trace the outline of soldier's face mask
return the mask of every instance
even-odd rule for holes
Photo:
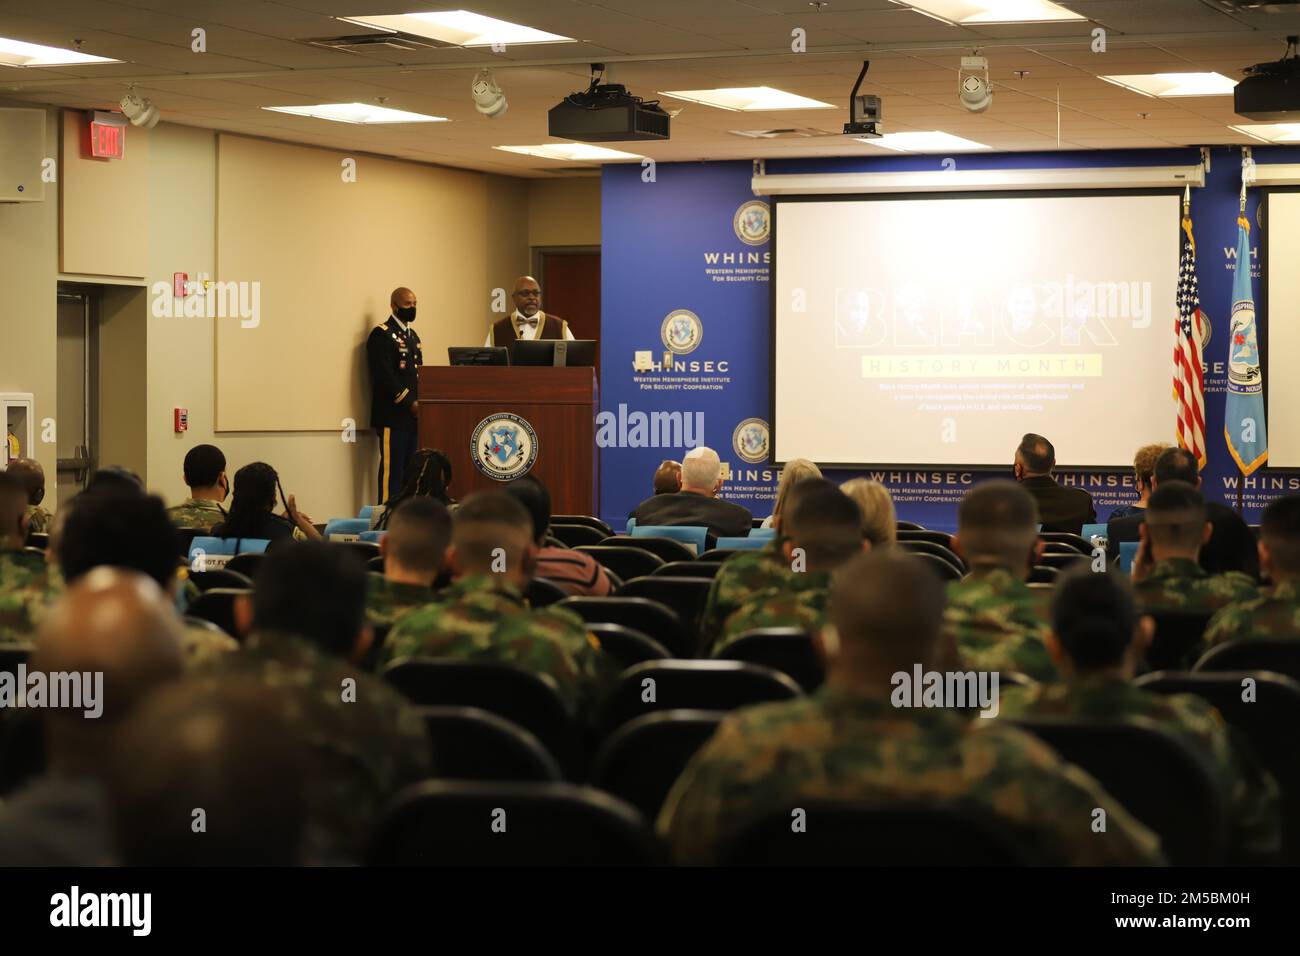
[[[409,324],[415,320],[417,310],[414,305],[409,307],[399,307],[394,310],[394,315],[404,323]]]

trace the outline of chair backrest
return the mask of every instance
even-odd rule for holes
[[[535,577],[530,582],[524,593],[524,596],[530,607],[545,607],[564,599],[569,594],[561,586],[545,578]]]
[[[556,605],[577,612],[586,622],[619,624],[641,631],[664,647],[673,657],[690,657],[695,651],[694,634],[685,627],[676,611],[660,602],[643,597],[628,597],[621,594],[615,597],[599,597],[577,596],[567,598]]]
[[[1024,866],[1044,862],[1023,837],[991,813],[969,805],[948,804],[843,802],[799,799],[806,826],[801,832],[793,832],[790,807],[782,807],[732,824],[731,832],[723,837],[719,858],[724,865],[760,865],[941,866]]]
[[[657,525],[637,526],[631,531],[631,536],[634,540],[638,539],[653,538],[668,539],[681,544],[687,549],[687,555],[675,559],[690,560],[709,549],[709,533],[707,528],[702,526],[663,526]],[[656,549],[656,553],[668,560],[674,560],[670,553],[671,549]]]
[[[270,539],[246,538],[219,538],[211,536],[196,535],[192,540],[187,556],[190,568],[194,570],[211,570],[225,567],[233,555],[245,553],[264,553],[270,544]]]
[[[371,523],[376,512],[380,510],[382,506],[370,504],[362,506],[359,510],[357,517]]]
[[[723,548],[719,547],[708,550],[695,559],[704,562],[724,562],[729,558],[736,554],[741,553],[742,549]]]
[[[603,530],[587,525],[577,524],[571,525],[558,523],[553,521],[548,532],[562,543],[565,547],[572,548],[582,545],[593,545],[598,544],[609,536]]]
[[[1093,545],[1081,535],[1068,532],[1045,532],[1040,530],[1037,537],[1044,542],[1054,542],[1067,544],[1085,555],[1091,554]]]
[[[1210,649],[1196,663],[1193,669],[1198,672],[1205,671],[1225,671],[1246,670],[1275,672],[1300,681],[1300,639],[1285,637],[1256,637],[1250,639],[1228,642]]]
[[[770,543],[771,538],[719,536],[715,542],[715,550],[721,550],[732,551],[761,549]]]
[[[34,532],[29,532],[26,539],[25,544],[28,547],[43,551],[48,547],[49,541],[49,537],[48,533]]]
[[[358,540],[367,543],[378,544],[387,534],[387,530],[371,530],[360,533]]]
[[[236,599],[242,595],[252,596],[252,589],[219,587],[206,590],[191,602],[186,609],[186,616],[209,621],[219,627],[228,634],[238,637],[239,633],[235,620],[234,607]]]
[[[914,553],[923,553],[935,556],[949,562],[963,575],[968,571],[967,567],[962,559],[948,547],[928,541],[899,541],[897,546],[901,549]]]
[[[564,514],[552,514],[551,518],[552,524],[556,523],[568,525],[584,525],[595,528],[607,536],[614,533],[612,527],[602,520],[593,516]]]
[[[418,707],[432,744],[432,765],[438,778],[473,780],[558,781],[563,778],[558,763],[533,733],[498,715],[480,708],[455,706]]]
[[[358,540],[361,534],[371,530],[369,518],[331,518],[326,524],[323,535],[329,541],[353,541]]]
[[[925,565],[937,573],[944,581],[958,581],[965,574],[949,561],[932,553],[924,552],[915,552]]]
[[[244,574],[231,570],[228,566],[221,569],[214,569],[202,571],[188,571],[187,576],[201,592],[215,588],[252,589],[253,581]]]
[[[692,561],[677,561],[669,562],[653,570],[652,575],[658,575],[712,578],[716,576],[721,566],[722,561],[705,561],[697,559]]]
[[[696,751],[712,736],[723,716],[724,712],[685,709],[663,711],[645,715],[623,724],[606,739],[594,759],[589,780],[593,786],[621,798],[637,808],[648,821],[654,821],[668,792]]]
[[[907,530],[912,531],[927,530],[922,524],[904,520],[896,520],[896,531],[902,531]]]
[[[759,527],[752,528],[748,536],[752,538],[770,539],[776,536],[776,529],[769,527],[765,528]]]
[[[228,633],[223,628],[209,620],[188,615],[182,616],[182,620],[186,627],[195,628],[199,628],[217,634],[238,639],[238,635]]]
[[[636,521],[635,517],[629,517],[627,520],[624,533],[630,536],[635,528],[636,526]]]
[[[616,572],[623,580],[650,574],[664,563],[664,559],[644,548],[621,545],[602,545],[580,545],[573,549],[588,554],[608,570]]]
[[[689,709],[726,711],[759,703],[787,700],[803,695],[799,685],[786,675],[758,665],[726,660],[670,660],[647,662],[633,666],[623,673],[607,697],[601,724],[608,732],[635,718],[656,711],[674,709]]]
[[[663,854],[646,822],[632,806],[598,790],[566,783],[430,782],[413,785],[399,793],[378,823],[366,861],[371,865],[499,866],[504,865],[643,865],[663,862]]]
[[[1121,570],[1127,573],[1131,573],[1133,564],[1135,560],[1140,543],[1137,541],[1125,541],[1119,543],[1119,561]]]
[[[1107,523],[1089,523],[1083,525],[1080,536],[1091,546],[1095,546],[1094,538],[1098,537],[1107,538]]]
[[[1042,564],[1035,564],[1031,569],[1030,573],[1026,581],[1030,583],[1040,583],[1053,584],[1059,576],[1061,570],[1056,567]]]
[[[179,557],[188,560],[192,542],[197,537],[209,537],[204,529],[191,529],[176,529]],[[31,543],[31,535],[29,535],[29,543]]]
[[[950,550],[952,549],[951,540],[951,535],[944,532],[929,530],[910,530],[898,529],[897,534],[898,542],[909,541],[928,541],[942,546]]]
[[[712,579],[705,577],[652,575],[626,581],[620,589],[620,597],[641,597],[660,602],[675,611],[687,632],[689,638],[693,640],[697,637],[699,622],[713,583]]]
[[[364,563],[372,559],[381,555],[379,547],[377,543],[355,539],[336,539],[331,539],[332,543],[345,547],[354,552]]]
[[[1068,553],[1062,552],[1045,553],[1039,556],[1038,565],[1057,569],[1059,571],[1064,571],[1074,567],[1079,562],[1088,562],[1088,558],[1071,549]]]
[[[825,677],[825,670],[815,651],[811,635],[802,629],[787,627],[753,629],[740,634],[715,652],[714,658],[752,663],[775,670],[792,678],[805,692],[810,693],[820,687]]]
[[[264,552],[246,552],[231,556],[225,566],[225,570],[236,572],[251,580],[255,579],[258,570],[265,557]]]
[[[620,670],[648,660],[670,659],[673,655],[664,645],[637,629],[619,624],[605,623],[587,623],[587,629],[598,639],[605,654],[614,660]]]
[[[1228,836],[1225,808],[1206,755],[1144,717],[1119,720],[1043,717],[1015,719],[1015,724],[1039,737],[1068,761],[1089,772],[1122,807],[1160,836],[1164,855],[1173,866],[1223,864]]]
[[[533,733],[567,771],[577,767],[580,758],[576,726],[552,678],[505,662],[425,658],[397,660],[382,670],[381,677],[418,706],[461,706],[481,708],[505,718]]]
[[[366,563],[367,571],[376,573],[383,574],[385,565],[384,557],[382,555],[370,558]]]
[[[1146,662],[1151,670],[1167,670],[1190,669],[1200,653],[1204,631],[1213,612],[1202,612],[1161,610],[1148,612],[1154,620],[1155,628],[1154,636],[1146,654]]]

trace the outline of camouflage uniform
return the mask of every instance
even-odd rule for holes
[[[368,575],[366,606],[366,619],[374,626],[390,626],[412,609],[437,601],[439,596],[431,587],[393,582],[378,574],[372,573]]]
[[[1049,716],[1093,718],[1148,718],[1209,758],[1214,777],[1223,795],[1234,833],[1234,843],[1264,850],[1275,849],[1280,836],[1279,797],[1276,781],[1234,746],[1231,730],[1216,709],[1205,700],[1192,694],[1165,695],[1138,688],[1122,678],[1109,674],[1085,675],[1056,684],[1009,688],[1000,695],[1000,716],[1007,718]]]
[[[223,655],[239,651],[239,644],[232,637],[201,626],[183,624],[181,643],[186,670],[200,672],[205,670],[211,665],[220,661]]]
[[[746,631],[757,628],[780,627],[800,627],[811,633],[820,629],[826,621],[830,576],[827,572],[793,573],[786,586],[767,588],[754,593],[734,612],[727,618],[714,652],[720,650]]]
[[[576,613],[556,607],[529,609],[520,591],[495,575],[467,576],[439,593],[437,602],[408,612],[392,628],[380,652],[380,666],[408,656],[502,661],[554,678],[571,713],[588,717],[593,715],[603,694],[617,678],[618,666],[601,651],[599,643]]]
[[[213,500],[190,498],[168,509],[168,514],[173,524],[179,529],[209,531],[217,524],[225,520],[227,516],[220,504]]]
[[[1011,825],[1032,846],[1056,863],[1129,865],[1160,862],[1159,840],[1081,770],[1065,763],[1035,737],[993,721],[970,720],[950,710],[894,708],[886,696],[872,697],[827,687],[806,698],[742,709],[727,716],[712,739],[694,756],[666,798],[657,825],[679,862],[710,863],[730,827],[754,814],[791,810],[806,800],[841,799],[848,801],[949,801],[980,805]],[[1105,833],[1092,832],[1093,809],[1105,806],[1109,823]]]
[[[309,794],[310,846],[323,862],[345,862],[358,859],[381,810],[399,788],[431,776],[430,744],[420,715],[398,692],[377,678],[358,671],[341,658],[329,654],[303,639],[277,633],[253,632],[238,654],[224,655],[209,669],[211,673],[250,676],[284,693],[280,696],[290,720],[310,745],[315,760]],[[344,680],[355,681],[347,700]]]
[[[1142,611],[1174,611],[1205,612],[1214,611],[1232,602],[1250,600],[1259,596],[1259,589],[1254,580],[1241,572],[1232,571],[1212,576],[1192,560],[1185,558],[1171,558],[1156,563],[1143,581],[1133,583]]]
[[[1259,596],[1229,604],[1220,609],[1208,623],[1204,637],[1204,650],[1222,643],[1254,637],[1288,637],[1300,639],[1300,598],[1295,580],[1284,580],[1260,592]]]
[[[28,533],[48,534],[53,522],[53,515],[38,505],[29,505],[26,510],[26,516],[28,520]]]
[[[16,549],[0,549],[0,643],[25,643],[33,641],[44,612],[62,588],[41,555],[29,553]]]
[[[1043,681],[1056,680],[1057,673],[1043,640],[1048,628],[1039,597],[1022,581],[1003,568],[973,571],[967,578],[947,584],[947,604],[944,616],[945,637],[954,641],[965,667],[969,669],[993,671],[1015,671]]]
[[[701,646],[705,651],[720,639],[725,621],[755,592],[769,588],[786,586],[794,574],[783,552],[783,540],[778,534],[763,548],[732,555],[719,570],[710,589],[702,616],[699,631]]]

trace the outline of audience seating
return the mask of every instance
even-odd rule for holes
[[[384,570],[384,557],[382,555],[369,558],[366,563],[367,570],[372,573],[377,573],[383,576]]]
[[[1233,641],[1211,648],[1194,665],[1193,671],[1267,671],[1287,676],[1300,681],[1300,639],[1283,637],[1257,637],[1246,640]]]
[[[323,535],[327,541],[354,541],[359,539],[360,534],[371,530],[369,518],[333,518],[326,523]]]
[[[575,550],[588,554],[608,570],[614,571],[624,580],[653,573],[655,569],[666,563],[664,559],[644,548],[621,545],[592,545],[576,547]]]
[[[951,535],[943,532],[928,530],[900,530],[897,531],[897,542],[914,541],[927,541],[941,546],[950,551],[952,550]]]
[[[932,553],[924,552],[915,552],[919,558],[945,581],[958,581],[964,577],[964,573],[949,561]]]
[[[439,779],[558,782],[562,777],[559,765],[533,733],[496,714],[476,707],[437,706],[418,708],[431,741],[433,766]]]
[[[372,558],[380,556],[379,544],[358,540],[347,540],[334,542],[353,551],[364,562],[371,560]]]
[[[655,711],[685,709],[728,710],[760,703],[788,700],[803,695],[798,684],[784,674],[758,665],[726,660],[669,660],[647,662],[627,669],[607,697],[601,726],[610,731],[635,718]],[[654,701],[643,700],[648,680],[653,681]]]
[[[258,552],[247,552],[232,556],[225,566],[225,570],[232,571],[243,575],[251,580],[255,579],[257,571],[264,557],[264,553]]]
[[[199,628],[221,635],[235,637],[218,625],[208,620],[187,614],[181,618],[186,627]]]
[[[43,558],[45,556],[45,552],[43,549],[28,545],[24,545],[21,549],[22,553]]]
[[[1030,583],[1040,583],[1053,584],[1059,576],[1060,572],[1058,568],[1041,564],[1036,564],[1031,569],[1029,577],[1025,580]]]
[[[49,533],[29,532],[27,536],[26,545],[28,547],[44,551],[48,547],[49,541]]]
[[[619,624],[607,623],[588,623],[587,628],[600,642],[602,651],[615,661],[620,670],[648,660],[671,659],[671,653],[660,643],[639,630]]]
[[[922,553],[932,555],[950,563],[958,571],[960,575],[964,575],[968,570],[963,560],[949,548],[932,542],[924,541],[900,541],[897,546],[901,549],[914,553]]]
[[[532,579],[524,593],[525,598],[531,607],[545,607],[564,599],[569,593],[554,582],[544,578],[537,577]]]
[[[253,584],[252,580],[244,574],[230,570],[228,566],[226,568],[201,571],[187,571],[188,580],[192,581],[201,592],[216,588],[252,589]]]
[[[591,785],[621,798],[637,808],[648,822],[653,823],[670,789],[696,751],[712,736],[724,714],[718,711],[696,710],[668,710],[642,716],[623,724],[608,737],[594,758],[589,779]]]
[[[552,524],[577,525],[586,525],[602,532],[606,537],[614,534],[613,530],[607,523],[593,516],[580,515],[552,514],[551,518]]]
[[[206,537],[207,535],[205,531],[201,529],[176,529],[178,549],[178,556],[188,562],[193,540],[197,537]]]
[[[1080,535],[1091,547],[1093,536],[1099,536],[1103,538],[1107,537],[1107,522],[1083,524]]]
[[[368,522],[373,522],[376,512],[382,513],[382,505],[371,505],[363,505],[359,510],[357,518],[366,520]]]
[[[1038,559],[1038,565],[1053,568],[1059,571],[1063,572],[1072,568],[1079,562],[1089,562],[1088,557],[1071,549],[1067,552],[1052,552],[1042,554]]]
[[[706,562],[718,562],[725,563],[726,560],[746,549],[725,548],[717,547],[709,550],[698,556],[695,560]]]
[[[368,859],[371,865],[501,866],[538,865],[646,865],[666,860],[647,823],[632,806],[593,788],[563,783],[431,782],[412,785],[397,795],[376,829]]]
[[[242,595],[252,596],[252,591],[247,588],[233,588],[217,587],[203,592],[189,604],[186,610],[187,616],[209,621],[238,640],[242,640],[235,622],[234,605],[237,598]]]
[[[564,599],[556,606],[570,609],[579,614],[586,622],[618,624],[641,631],[664,647],[673,657],[691,657],[696,652],[694,632],[688,630],[675,610],[657,601],[642,597],[628,597],[621,594],[616,597],[597,597],[575,596]]]
[[[358,538],[359,541],[378,545],[387,533],[387,530],[370,530],[361,533]]]
[[[772,538],[748,537],[739,537],[721,536],[715,540],[715,549],[735,551],[744,550],[757,550],[767,546],[771,542]]]
[[[207,570],[223,568],[235,554],[248,552],[264,553],[270,543],[269,539],[245,538],[234,538],[224,539],[211,536],[196,535],[192,539],[187,555],[187,560],[191,568],[197,570]]]
[[[1039,531],[1038,537],[1041,541],[1067,544],[1082,554],[1091,555],[1093,548],[1090,542],[1080,535],[1066,532],[1049,532]]]
[[[1259,672],[1188,672],[1160,671],[1135,679],[1135,686],[1163,694],[1196,694],[1217,708],[1224,718],[1245,741],[1261,766],[1272,774],[1278,782],[1282,797],[1283,853],[1288,864],[1300,863],[1300,733],[1300,682],[1284,676]],[[1243,682],[1249,678],[1255,682],[1255,700],[1243,701]]]
[[[1222,865],[1228,840],[1225,809],[1206,756],[1144,717],[1119,720],[1052,718],[1021,718],[1012,723],[1039,737],[1068,761],[1077,764],[1094,777],[1119,804],[1160,836],[1164,855],[1171,865]]]
[[[698,559],[691,561],[677,561],[669,562],[653,570],[651,575],[680,576],[710,578],[715,577],[721,567],[721,561],[705,561]]]
[[[1201,649],[1204,631],[1212,612],[1198,612],[1165,610],[1149,612],[1155,623],[1154,637],[1147,651],[1146,662],[1151,671],[1189,669]]]
[[[816,653],[811,635],[802,629],[791,627],[755,628],[740,634],[714,653],[715,659],[732,660],[761,665],[789,676],[807,693],[813,692],[823,683],[825,676],[824,668]]]
[[[1136,557],[1140,542],[1134,541],[1125,541],[1119,543],[1119,563],[1120,569],[1126,573],[1132,574],[1132,567]]]
[[[630,533],[631,539],[670,539],[683,545],[689,551],[688,555],[680,560],[690,560],[707,551],[711,545],[711,538],[715,537],[703,526],[652,526],[636,526]],[[674,560],[670,549],[662,550],[652,547],[665,561]]]
[[[561,524],[553,522],[548,530],[551,535],[562,542],[565,547],[572,548],[582,545],[593,545],[598,544],[609,536],[601,530],[587,525],[573,525]]]
[[[922,525],[914,522],[902,520],[896,520],[896,531],[921,531],[928,530]]]
[[[627,580],[620,590],[620,597],[639,597],[657,601],[674,610],[678,615],[689,636],[693,641],[698,633],[698,625],[713,582],[710,578],[678,576],[653,575]]]
[[[764,523],[767,519],[767,517],[755,517],[751,516],[751,530],[756,529],[760,529],[764,527]]]
[[[1022,866],[1048,862],[1018,832],[983,809],[966,805],[842,802],[799,799],[798,806],[805,812],[806,832],[793,832],[791,807],[780,807],[749,821],[740,821],[724,839],[719,858],[724,865],[760,866],[765,865],[798,866],[836,865],[859,866]]]

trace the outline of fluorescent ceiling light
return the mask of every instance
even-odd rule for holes
[[[834,109],[833,105],[777,89],[764,86],[760,87],[670,91],[659,91],[662,95],[723,109],[735,111],[756,111],[802,109]]]
[[[495,146],[494,149],[543,158],[564,161],[594,161],[637,160],[644,158],[639,155],[586,143],[567,142],[561,143],[526,146]]]
[[[1164,73],[1145,75],[1105,75],[1098,78],[1147,96],[1162,97],[1224,95],[1232,94],[1237,82],[1219,73],[1208,72],[1191,72],[1187,73]]]
[[[540,43],[577,42],[572,38],[545,32],[529,27],[463,10],[452,11],[346,17],[338,18],[349,22],[433,39],[463,47]]]
[[[301,106],[262,107],[266,110],[340,122],[364,125],[377,124],[428,122],[446,122],[448,118],[403,111],[369,104],[355,103],[324,104]]]
[[[892,0],[892,2],[905,6],[932,17],[954,25],[1026,22],[1077,21],[1087,19],[1050,0]]]
[[[1291,123],[1255,124],[1235,125],[1230,128],[1262,141],[1270,143],[1291,143],[1300,142],[1300,123],[1290,122]]]
[[[908,132],[887,133],[877,138],[861,138],[857,141],[874,146],[878,146],[897,151],[912,152],[942,152],[984,150],[992,147],[941,131],[916,131]]]
[[[68,50],[0,37],[0,65],[19,67],[40,67],[108,63],[122,62],[114,59],[90,55]]]

